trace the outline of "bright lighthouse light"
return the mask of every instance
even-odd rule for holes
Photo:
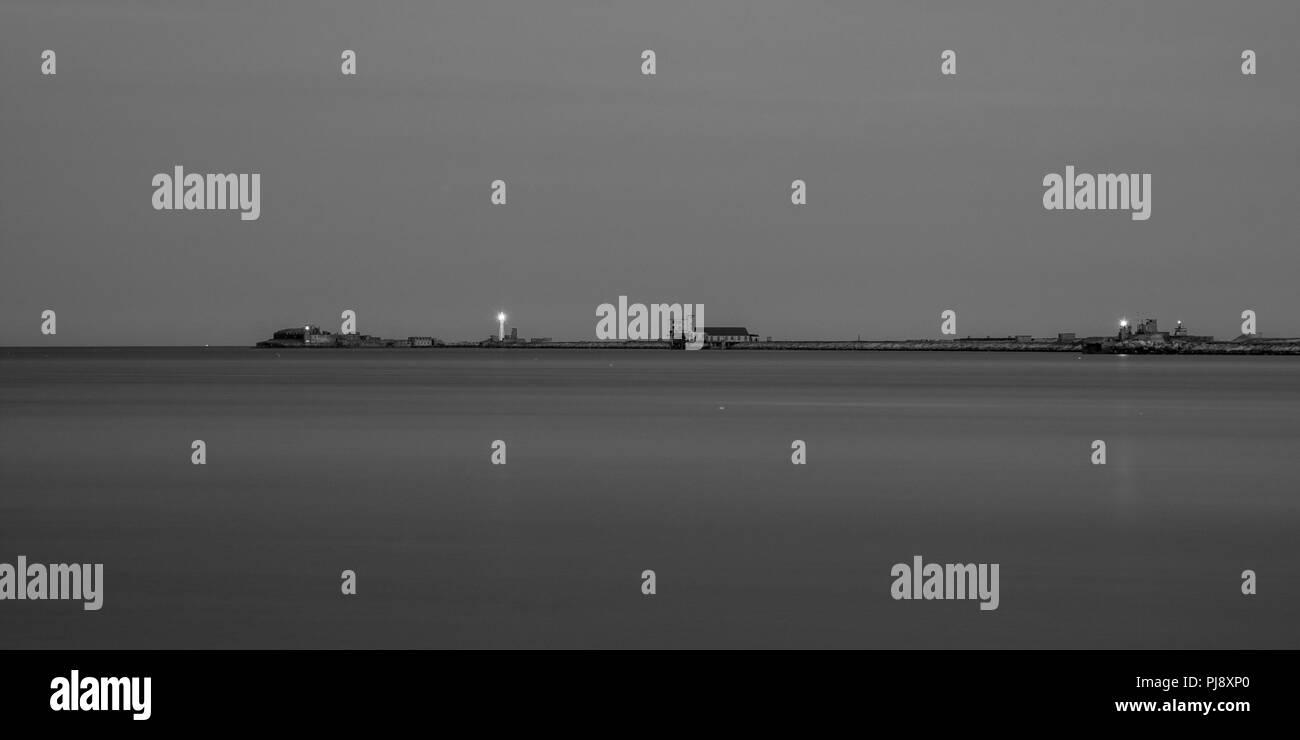
[[[1129,324],[1128,323],[1126,319],[1121,319],[1122,320],[1118,323],[1121,327],[1125,327]]]
[[[499,312],[497,316],[499,324],[499,341],[504,341],[504,323],[506,319],[506,314],[503,312]]]

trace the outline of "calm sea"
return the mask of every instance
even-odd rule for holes
[[[493,350],[282,351],[242,349],[0,349],[0,562],[104,562],[105,607],[94,613],[73,602],[0,601],[0,648],[749,647],[1298,648],[1300,637],[1300,359],[1256,357],[1079,356],[1070,354]],[[890,567],[916,555],[929,562],[1000,563],[1000,608],[981,612],[976,601],[894,601]],[[1241,595],[1241,571],[1258,572],[1258,595]],[[340,572],[357,572],[357,596],[340,594]],[[791,465],[791,442],[806,441],[808,465]],[[191,441],[207,442],[207,465],[191,465]],[[640,574],[655,569],[658,594],[642,596]],[[493,440],[507,443],[507,465],[489,464]],[[1091,465],[1091,442],[1107,442],[1107,465]]]

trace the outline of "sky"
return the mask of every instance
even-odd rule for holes
[[[703,303],[706,324],[744,325],[763,338],[810,339],[938,337],[942,310],[955,310],[959,335],[1112,333],[1119,317],[1153,317],[1226,339],[1239,334],[1242,310],[1255,310],[1262,335],[1299,336],[1300,11],[1295,2],[885,2],[790,0],[476,0],[429,2],[143,2],[6,0],[0,14],[0,345],[250,345],[281,328],[313,323],[338,331],[342,311],[354,310],[361,333],[477,340],[495,332],[498,310],[525,336],[594,340],[597,306],[618,301]],[[234,212],[154,211],[152,177],[177,165],[189,172],[261,173],[261,217],[245,222]],[[1134,222],[1126,212],[1045,211],[1042,178],[1069,165],[1088,173],[1152,173],[1151,219]],[[358,75],[340,74],[342,50],[356,50]],[[57,311],[57,336],[41,335],[41,311]],[[1241,75],[1241,50],[1257,53],[1258,75]],[[793,179],[807,182],[807,205],[790,204]],[[940,54],[956,51],[957,75],[940,75]],[[57,75],[39,73],[44,49],[57,52]],[[507,204],[491,204],[491,181],[507,181]],[[640,74],[644,49],[657,52],[657,75]]]

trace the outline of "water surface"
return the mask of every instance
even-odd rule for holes
[[[0,561],[103,562],[107,573],[104,609],[87,613],[75,602],[0,602],[0,648],[735,647],[1300,648],[1300,361],[1290,358],[964,353],[489,350],[0,349]],[[980,612],[975,601],[894,601],[889,568],[918,554],[933,562],[1000,563],[1000,609]],[[1259,573],[1259,595],[1240,594],[1240,572]],[[356,570],[359,594],[341,596],[339,574]],[[658,595],[641,596],[640,573],[657,571]],[[808,465],[789,463],[794,439],[807,441]],[[1090,465],[1090,444],[1107,442],[1108,465]],[[490,444],[507,442],[507,465],[489,465]],[[194,439],[207,442],[208,465],[189,463]]]

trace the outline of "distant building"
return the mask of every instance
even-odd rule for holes
[[[1062,332],[1058,333],[1057,342],[1060,343],[1074,343],[1076,340],[1076,334],[1073,332]]]
[[[724,326],[704,328],[705,344],[712,347],[724,347],[729,344],[745,342],[753,342],[758,341],[758,335],[748,332],[746,327]]]
[[[1117,337],[1120,341],[1137,340],[1164,342],[1167,336],[1159,331],[1156,319],[1143,319],[1134,324],[1130,324],[1126,321],[1122,322]]]
[[[430,347],[434,346],[435,340],[431,337],[410,337],[408,341],[410,342],[410,346],[415,347]]]
[[[336,345],[336,336],[329,332],[321,330],[319,326],[311,325],[282,329],[273,333],[272,339],[259,343],[259,346],[284,348],[313,346],[328,347]]]
[[[1191,335],[1183,325],[1181,321],[1178,321],[1176,327],[1169,335],[1171,339],[1179,341],[1192,342],[1214,342],[1213,336],[1205,335]]]
[[[379,337],[363,334],[357,334],[342,334],[336,335],[336,344],[339,347],[354,348],[373,348],[386,346],[386,341]]]
[[[1190,335],[1180,320],[1172,332],[1163,332],[1159,330],[1157,320],[1153,318],[1141,320],[1135,325],[1131,325],[1126,322],[1122,322],[1117,337],[1118,341],[1142,341],[1160,343],[1168,341],[1191,342],[1210,342],[1214,341],[1213,337],[1208,335]]]
[[[511,327],[509,333],[504,336],[504,338],[500,338],[497,334],[491,334],[485,341],[478,343],[482,346],[518,343],[527,343],[527,340],[521,340],[518,335],[518,331],[517,327]]]
[[[1158,330],[1157,319],[1152,318],[1140,321],[1134,333],[1135,338],[1158,342],[1164,342],[1167,338],[1167,334]]]

